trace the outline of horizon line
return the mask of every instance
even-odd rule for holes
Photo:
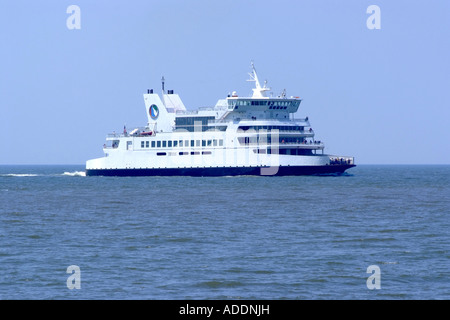
[[[10,163],[3,163],[5,164],[0,163],[0,166],[83,166],[87,165],[85,163],[81,164],[59,163],[16,163],[18,164]],[[450,165],[450,163],[359,163],[361,164],[356,164],[356,167],[362,165]]]

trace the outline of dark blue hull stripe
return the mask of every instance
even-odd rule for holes
[[[332,174],[339,174],[356,165],[326,165],[324,166],[291,166],[269,167],[215,167],[193,168],[153,168],[149,169],[141,168],[115,169],[86,169],[86,176],[233,176],[246,175],[269,176],[309,175]]]

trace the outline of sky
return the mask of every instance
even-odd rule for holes
[[[276,96],[285,89],[288,96],[300,96],[303,100],[296,117],[308,117],[318,140],[325,142],[325,153],[354,156],[356,164],[450,164],[450,1],[322,0],[163,0],[159,1],[129,0],[106,1],[102,0],[0,0],[0,123],[2,130],[0,142],[0,164],[84,164],[86,160],[103,156],[102,147],[108,133],[146,124],[146,112],[142,95],[149,89],[161,90],[161,76],[166,78],[165,87],[178,93],[188,109],[214,105],[234,90],[242,96],[251,94],[252,82],[247,82],[251,60],[255,64],[260,80],[266,80]],[[71,4],[79,7],[79,28],[69,28],[75,21],[72,11],[66,11]],[[366,11],[372,4],[379,8],[379,14]],[[374,22],[379,22],[379,29],[369,28]]]

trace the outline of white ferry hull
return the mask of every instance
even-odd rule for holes
[[[303,175],[334,174],[340,174],[355,166],[352,162],[344,161],[333,165],[330,161],[330,156],[326,155],[299,156],[279,155],[257,155],[243,152],[240,157],[234,157],[235,152],[227,152],[223,150],[217,150],[215,158],[211,155],[203,155],[200,150],[197,155],[169,155],[158,157],[144,152],[137,155],[135,151],[132,157],[122,156],[120,161],[123,165],[119,167],[117,160],[107,157],[89,160],[86,166],[86,176],[232,176],[245,175],[268,176]],[[189,152],[179,152],[184,154]]]

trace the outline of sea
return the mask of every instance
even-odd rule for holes
[[[0,172],[0,300],[294,300],[450,300],[450,165],[359,165],[342,175],[275,177],[93,177],[85,176],[83,165],[2,165]]]

